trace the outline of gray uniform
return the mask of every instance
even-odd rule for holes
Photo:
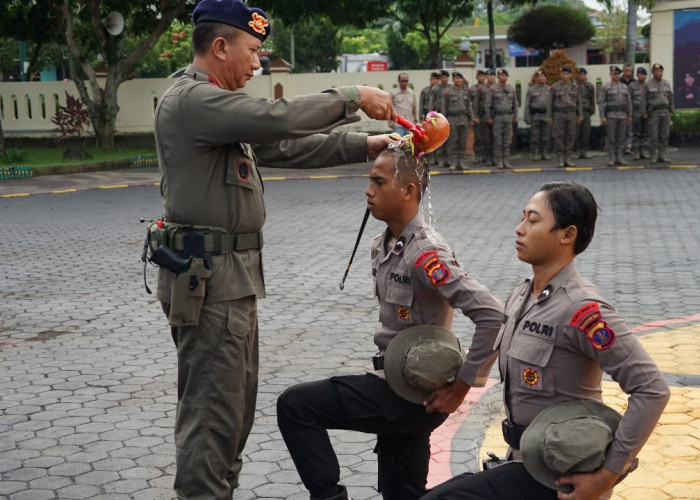
[[[572,262],[553,278],[539,297],[532,297],[532,283],[529,279],[515,289],[507,301],[501,330],[495,346],[500,351],[499,366],[503,382],[506,413],[511,425],[526,426],[543,410],[556,403],[579,399],[602,400],[601,378],[604,372],[610,375],[629,396],[628,407],[605,456],[604,467],[617,474],[625,472],[652,432],[670,396],[669,388],[660,370],[611,304],[603,298],[596,287],[580,276]],[[519,459],[519,453],[515,449],[514,458]],[[518,443],[509,443],[516,449]]]
[[[643,86],[637,79],[629,84],[628,88],[630,89],[633,111],[632,134],[632,144],[631,148],[634,159],[640,159],[640,157],[647,157],[643,150],[647,148],[646,125],[646,119],[644,121],[641,106]]]
[[[431,109],[431,94],[432,86],[428,85],[421,90],[419,100],[419,118],[424,118]]]
[[[530,144],[532,159],[537,160],[541,159],[545,160],[549,158],[551,131],[551,87],[546,84],[534,84],[528,88],[524,106],[524,119],[526,123],[530,124]]]
[[[553,126],[553,133],[558,163],[559,166],[574,166],[570,158],[573,152],[574,146],[577,121],[582,115],[582,108],[577,84],[573,82],[565,83],[559,81],[552,86],[552,91],[551,95],[552,103],[551,107]]]
[[[582,113],[581,122],[577,129],[575,151],[581,159],[590,157],[588,151],[590,143],[591,118],[595,111],[595,86],[589,81],[582,85],[579,81],[578,85],[580,98],[582,109]]]
[[[430,109],[444,114],[444,93],[452,86],[448,84],[446,85],[438,84],[431,88]],[[431,162],[441,167],[447,166],[448,159],[447,156],[447,148],[443,146],[439,148],[431,154],[433,158]]]
[[[478,160],[489,165],[494,165],[493,144],[493,128],[491,124],[486,123],[487,114],[486,109],[486,97],[490,88],[487,83],[483,83],[476,86],[477,87],[473,108],[475,117],[479,118],[479,122],[478,132],[475,136],[475,149],[477,149]]]
[[[179,496],[229,498],[236,485],[241,466],[241,454],[253,422],[258,380],[258,332],[256,300],[265,296],[261,254],[262,240],[260,236],[265,219],[262,183],[257,165],[310,167],[366,161],[366,134],[340,133],[308,135],[359,120],[360,95],[355,87],[345,87],[288,100],[268,101],[219,88],[203,71],[190,65],[182,76],[163,95],[156,110],[155,133],[161,177],[161,192],[166,222],[208,226],[222,247],[212,247],[211,277],[206,281],[206,291],[198,326],[172,327],[172,334],[178,349],[178,407],[175,420],[176,471],[175,488]],[[174,273],[160,267],[157,296],[169,312]]]
[[[472,104],[468,89],[463,85],[459,87],[452,86],[443,93],[444,105],[444,109],[443,113],[446,117],[450,125],[450,133],[447,143],[447,151],[448,165],[453,168],[461,169],[466,167],[466,150],[469,124],[473,118]]]
[[[671,115],[674,110],[674,103],[673,92],[669,82],[663,79],[659,81],[652,78],[645,83],[642,92],[642,96],[641,103],[642,113],[648,115],[647,130],[652,161],[667,162],[666,151],[670,129],[670,121]]]
[[[508,84],[504,85],[496,84],[486,93],[486,101],[485,105],[487,117],[493,119],[493,137],[494,159],[497,166],[503,168],[508,166],[508,159],[510,156],[510,142],[513,132],[513,120],[517,115],[517,101],[514,87]]]
[[[371,374],[339,376],[324,380],[300,384],[289,388],[278,399],[277,410],[279,427],[304,485],[313,493],[334,487],[340,479],[340,468],[326,429],[348,429],[377,434],[379,481],[382,497],[388,500],[416,499],[424,494],[430,458],[430,433],[447,418],[447,414],[427,413],[424,407],[403,399],[389,389],[380,369]],[[473,387],[484,387],[497,354],[492,348],[499,330],[503,306],[487,289],[464,271],[441,236],[425,225],[422,215],[416,214],[396,240],[388,229],[372,242],[371,259],[375,293],[379,302],[379,325],[374,334],[374,342],[380,353],[384,353],[391,340],[409,327],[419,325],[436,325],[451,330],[456,308],[474,322],[475,330],[466,360],[458,374],[461,380]]]
[[[623,151],[628,117],[632,117],[632,105],[628,87],[621,83],[613,83],[612,81],[602,85],[598,101],[600,117],[607,119],[606,128],[606,133],[608,153],[608,165],[613,165],[615,161],[620,164],[626,164],[623,160]]]

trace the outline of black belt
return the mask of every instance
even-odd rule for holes
[[[546,113],[547,109],[545,108],[534,108],[530,107],[530,113],[536,114],[539,113]]]
[[[384,366],[384,355],[379,353],[377,353],[372,357],[372,361],[374,370],[383,370]]]
[[[527,426],[524,426],[511,423],[507,418],[502,421],[502,431],[504,440],[514,449],[519,449],[520,439]]]
[[[496,110],[495,113],[495,115],[512,115],[514,111],[510,110]]]
[[[557,112],[570,112],[575,111],[575,107],[561,107],[557,108],[555,107],[554,111]]]
[[[627,111],[627,108],[625,107],[613,106],[606,106],[605,110],[607,111],[605,112],[618,112]]]
[[[214,229],[210,230],[200,228],[196,229],[183,228],[173,234],[163,230],[149,234],[149,240],[152,244],[152,248],[157,248],[158,245],[164,245],[178,252],[183,252],[183,233],[187,232],[198,231],[203,232],[204,251],[211,254],[216,255],[234,251],[258,250],[263,248],[263,235],[262,231],[251,233],[230,233]]]
[[[664,104],[660,105],[650,105],[649,107],[650,111],[654,111],[659,110],[666,109],[670,110],[670,106],[667,104]]]

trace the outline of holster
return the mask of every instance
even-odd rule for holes
[[[171,293],[171,304],[169,318],[168,318],[170,326],[196,326],[199,322],[199,318],[206,290],[206,279],[211,276],[211,270],[205,267],[203,258],[193,257],[191,263],[190,268],[176,277],[172,284]]]

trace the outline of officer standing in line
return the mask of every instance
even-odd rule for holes
[[[670,131],[670,122],[675,106],[672,88],[669,82],[663,78],[664,67],[656,62],[652,67],[652,79],[643,86],[641,106],[643,117],[648,119],[647,130],[651,152],[651,162],[666,163],[672,161],[665,155]]]
[[[486,125],[480,123],[480,118],[481,114],[480,109],[480,94],[486,86],[486,72],[480,68],[476,74],[477,84],[470,87],[468,91],[470,97],[473,116],[472,127],[474,150],[475,157],[473,162],[482,164],[484,156],[484,145],[480,138],[480,128]]]
[[[386,120],[395,118],[389,94],[371,87],[347,86],[285,100],[270,101],[238,92],[260,67],[258,54],[270,31],[269,18],[261,9],[248,7],[240,0],[201,0],[193,10],[193,62],[160,99],[155,114],[155,133],[165,217],[149,235],[162,245],[189,258],[198,266],[178,275],[162,266],[159,271],[158,297],[169,320],[178,358],[178,401],[175,423],[176,476],[174,486],[178,499],[203,498],[229,499],[238,484],[242,453],[254,419],[258,378],[258,338],[257,299],[265,296],[261,250],[265,208],[258,165],[316,167],[365,161],[368,155],[377,155],[393,140],[387,135],[375,136],[353,133],[328,132],[337,125],[358,121],[360,108],[373,119]]]
[[[486,96],[485,106],[487,115],[487,122],[493,125],[493,141],[494,161],[497,167],[503,169],[512,168],[508,161],[510,154],[510,142],[513,130],[513,123],[517,122],[517,101],[514,87],[506,83],[509,76],[507,69],[498,69],[498,76],[499,83],[490,88]]]
[[[480,136],[477,138],[481,144],[483,155],[483,162],[488,166],[495,166],[493,143],[493,124],[488,121],[488,113],[486,108],[487,98],[488,94],[495,84],[496,76],[495,70],[491,69],[486,69],[486,84],[479,89],[477,96],[477,106],[475,112],[475,116],[479,119],[480,131],[479,129]]]
[[[420,94],[419,101],[419,105],[420,119],[424,119],[428,112],[432,110],[431,105],[431,92],[433,88],[438,84],[440,80],[438,72],[432,72],[430,76],[430,84],[422,89]]]
[[[571,80],[572,76],[571,68],[567,65],[561,67],[560,80],[552,86],[551,96],[552,102],[551,113],[557,158],[557,166],[562,167],[566,166],[571,167],[575,165],[569,156],[573,154],[576,132],[576,128],[582,117],[582,107],[577,84]]]
[[[620,79],[621,83],[629,87],[635,80],[634,75],[634,65],[629,63],[623,64],[622,73]],[[633,123],[631,121],[627,124],[623,154],[626,155],[631,154],[633,127]]]
[[[515,247],[518,259],[532,266],[533,277],[526,280],[512,292],[506,303],[501,331],[494,347],[498,352],[506,416],[502,426],[504,439],[510,446],[506,463],[481,473],[460,475],[434,488],[422,499],[437,500],[506,499],[510,500],[571,498],[592,499],[607,498],[616,481],[631,469],[637,455],[653,431],[670,397],[670,390],[661,371],[611,303],[603,297],[597,287],[579,274],[573,259],[587,248],[594,234],[598,208],[595,199],[587,188],[569,181],[544,183],[526,205],[516,231]],[[574,473],[558,478],[554,485],[546,486],[534,478],[522,463],[521,437],[530,423],[542,412],[557,405],[578,400],[596,402],[602,401],[602,373],[610,375],[629,396],[627,409],[600,461],[602,465],[590,472]],[[563,442],[568,438],[580,443],[580,436],[560,436]],[[551,463],[555,462],[555,450],[551,450]],[[565,495],[573,487],[573,496]]]
[[[633,124],[632,151],[633,159],[636,160],[650,158],[646,150],[648,146],[647,142],[646,127],[646,121],[642,115],[641,105],[643,88],[646,81],[647,73],[646,68],[639,67],[636,72],[637,79],[629,84],[629,88],[631,96],[633,111]]]
[[[576,133],[576,144],[573,156],[577,156],[582,159],[588,159],[592,157],[589,152],[591,123],[591,118],[595,111],[596,102],[595,97],[595,87],[592,83],[588,82],[587,70],[581,66],[578,71],[578,85],[580,98],[582,109],[582,118]]]
[[[431,110],[439,112],[444,115],[444,93],[450,88],[449,79],[450,73],[444,69],[440,73],[440,83],[434,87],[431,93]],[[435,163],[438,167],[446,167],[448,160],[446,147],[441,147],[432,153]]]
[[[444,92],[444,109],[443,113],[446,117],[450,125],[450,134],[447,143],[447,151],[448,165],[450,170],[462,170],[468,168],[466,160],[466,149],[469,125],[473,118],[473,113],[469,93],[465,85],[465,80],[461,72],[453,72],[453,85]]]
[[[372,270],[379,307],[379,324],[374,334],[374,342],[380,352],[373,360],[375,372],[341,376],[291,386],[278,398],[277,417],[280,430],[301,478],[313,499],[347,500],[348,492],[339,482],[340,468],[326,429],[348,429],[377,435],[379,489],[385,500],[414,500],[425,493],[430,455],[430,433],[461,405],[470,388],[484,386],[496,357],[493,346],[502,316],[502,304],[460,266],[453,251],[439,234],[426,224],[418,208],[428,181],[428,168],[424,161],[416,158],[399,143],[399,147],[391,147],[381,154],[372,166],[369,185],[365,191],[368,207],[373,217],[386,223],[386,230],[373,241],[371,253]],[[392,356],[393,348],[422,326],[428,330],[445,329],[445,340],[456,339],[451,331],[456,308],[476,324],[468,356],[435,365],[432,354],[444,350],[434,337],[424,335],[423,352],[407,353],[398,359]],[[431,379],[450,368],[450,383],[444,385],[446,378]],[[420,385],[422,390],[407,390],[406,383]],[[419,371],[411,376],[411,368],[415,363]]]
[[[547,82],[547,74],[542,70],[538,70],[535,75],[535,83],[529,87],[526,96],[524,107],[524,120],[526,124],[530,125],[530,135],[531,159],[534,161],[550,159],[549,152],[549,146],[551,134],[551,89]]]
[[[606,126],[606,136],[608,152],[608,166],[629,164],[623,158],[623,150],[627,125],[632,119],[632,105],[628,87],[620,82],[621,69],[613,64],[610,68],[611,81],[602,86],[598,100],[598,106],[602,124]]]

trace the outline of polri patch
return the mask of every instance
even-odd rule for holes
[[[415,266],[424,269],[432,284],[436,286],[444,284],[450,278],[450,272],[446,267],[439,259],[438,250],[432,250],[425,252],[418,257],[415,262]]]
[[[541,378],[538,370],[530,366],[524,366],[522,369],[522,380],[527,387],[532,388],[538,390],[542,390]]]
[[[572,316],[569,322],[571,326],[573,326],[585,333],[588,340],[595,349],[600,351],[608,349],[614,344],[615,338],[615,333],[602,318],[598,304],[594,302],[583,306]]]

